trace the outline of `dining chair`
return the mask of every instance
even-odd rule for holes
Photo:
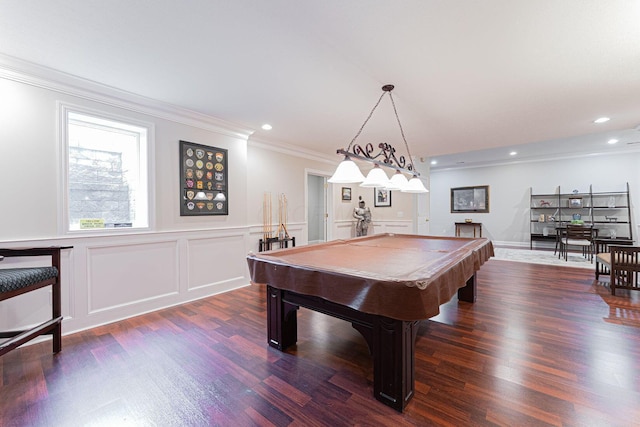
[[[581,248],[583,256],[588,257],[591,262],[593,262],[594,245],[593,240],[593,228],[589,226],[579,225],[567,224],[566,230],[560,241],[560,255],[564,254],[565,260],[566,262],[568,259],[569,246],[573,246]]]

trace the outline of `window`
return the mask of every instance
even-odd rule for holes
[[[149,227],[149,137],[152,126],[128,121],[98,116],[94,114],[63,107],[63,132],[65,144],[65,213],[66,231],[108,229],[137,229]]]

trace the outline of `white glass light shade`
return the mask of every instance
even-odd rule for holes
[[[389,179],[385,172],[376,164],[372,170],[368,173],[366,179],[360,185],[360,187],[386,187],[389,182]]]
[[[408,183],[408,181],[404,174],[398,170],[395,173],[390,179],[390,183],[386,188],[386,189],[391,190],[402,190],[407,187]]]
[[[402,192],[411,193],[425,193],[429,192],[426,188],[422,182],[418,177],[415,176],[409,180],[408,184]]]
[[[384,189],[391,191],[401,190],[401,187],[389,179],[384,187]]]
[[[328,183],[356,183],[363,182],[365,179],[364,175],[361,173],[357,165],[351,160],[347,156],[338,166],[332,177],[328,179]]]

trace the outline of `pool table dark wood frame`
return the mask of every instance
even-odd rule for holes
[[[270,346],[282,351],[297,343],[297,311],[300,306],[351,322],[353,327],[362,334],[366,341],[373,359],[374,395],[376,399],[398,411],[402,412],[414,394],[415,344],[418,325],[420,321],[404,321],[367,313],[314,296],[305,295],[267,285],[267,316],[268,342]],[[467,279],[465,287],[458,289],[458,301],[475,302],[476,294],[476,273]]]

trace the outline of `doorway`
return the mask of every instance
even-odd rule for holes
[[[430,233],[429,219],[430,213],[430,193],[424,194],[417,194],[414,196],[415,210],[414,217],[416,222],[415,225],[415,233],[419,235],[429,235]],[[430,163],[422,157],[418,159],[414,159],[414,164],[416,171],[420,173],[422,177],[428,177],[430,174]],[[428,186],[427,182],[423,183]]]
[[[327,177],[308,172],[307,175],[307,219],[308,241],[309,244],[324,242],[328,240],[328,221],[329,217],[328,210],[328,190]]]

